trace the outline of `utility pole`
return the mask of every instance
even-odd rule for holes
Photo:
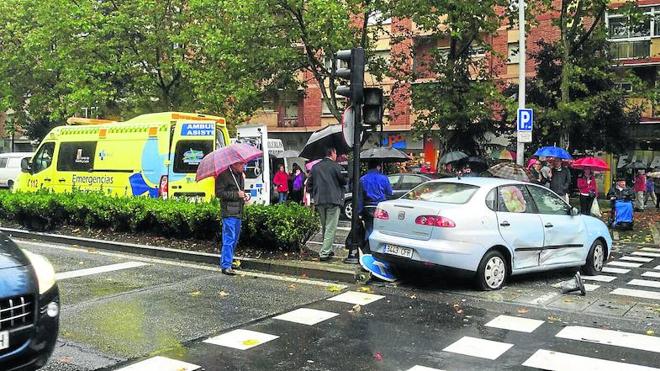
[[[519,57],[519,80],[518,103],[518,109],[525,109],[526,73],[526,61],[525,32],[525,5],[524,0],[518,0],[519,16],[519,49],[518,53]],[[524,166],[524,155],[525,145],[523,141],[522,143],[517,135],[517,142],[516,161],[518,165]],[[518,125],[516,122],[516,128]]]

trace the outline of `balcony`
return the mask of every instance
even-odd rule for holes
[[[638,40],[634,41],[612,41],[610,47],[610,52],[613,59],[623,60],[626,59],[636,59],[649,58],[650,56],[651,43],[650,40]]]

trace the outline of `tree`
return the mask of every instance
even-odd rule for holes
[[[413,45],[402,48],[405,52],[393,57],[394,63],[391,75],[398,80],[394,87],[412,86],[412,105],[418,115],[413,128],[417,133],[440,138],[446,149],[460,149],[475,153],[480,152],[485,132],[498,130],[496,118],[502,109],[505,100],[495,79],[495,70],[489,66],[490,57],[497,57],[489,41],[501,25],[508,1],[500,0],[482,1],[436,1],[432,2],[398,1],[394,7],[394,16],[401,18],[409,18],[415,23],[417,30],[406,29],[398,30],[395,42],[404,45],[414,39]]]

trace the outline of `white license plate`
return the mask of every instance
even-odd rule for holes
[[[9,332],[7,331],[3,331],[1,332],[0,333],[0,350],[3,350],[9,348],[10,345],[9,340]]]
[[[412,258],[413,254],[413,249],[409,248],[392,245],[385,245],[384,253],[385,251],[385,253],[399,256],[408,258]]]

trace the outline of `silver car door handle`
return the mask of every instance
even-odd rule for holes
[[[553,226],[553,224],[552,223],[549,223],[545,224],[545,227],[548,228],[552,228]]]
[[[508,221],[504,221],[500,223],[500,226],[506,227],[510,226],[510,223]]]

